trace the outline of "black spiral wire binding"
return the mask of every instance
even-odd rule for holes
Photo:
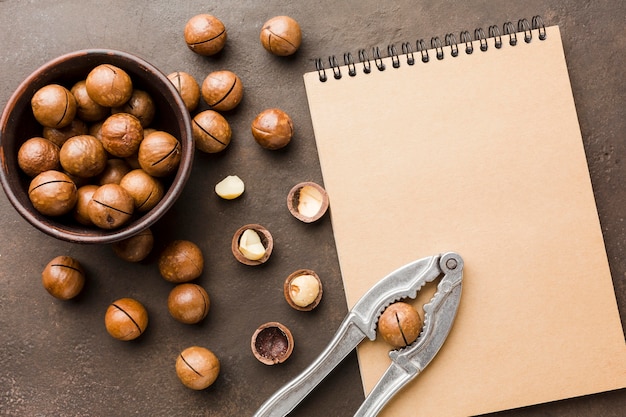
[[[323,82],[327,81],[326,71],[325,71],[324,67],[320,58],[315,59],[315,66],[318,73],[318,77],[321,82]]]
[[[373,51],[373,55],[376,67],[377,67],[379,71],[384,71],[386,67],[385,66],[383,62],[379,47],[374,47],[372,51]]]
[[[348,68],[348,72],[349,76],[353,77],[357,74],[355,65],[354,60],[351,53],[347,52],[348,53],[344,53],[344,63]]]
[[[444,55],[443,46],[441,41],[438,37],[434,36],[436,37],[431,38],[431,48],[435,50],[437,59],[440,60],[444,59]]]
[[[517,28],[510,20],[504,23],[501,31],[497,25],[489,25],[487,35],[482,28],[475,28],[473,38],[469,31],[461,31],[459,43],[455,35],[451,33],[446,34],[443,43],[439,37],[432,37],[430,43],[430,49],[423,39],[416,40],[416,53],[420,54],[422,63],[430,62],[429,50],[434,50],[438,60],[444,59],[444,48],[449,47],[450,55],[456,58],[459,54],[459,44],[465,44],[465,52],[468,56],[474,52],[474,42],[477,41],[482,52],[487,51],[489,46],[488,39],[493,39],[495,49],[503,48],[503,37],[509,36],[509,46],[516,46],[518,42],[517,34],[523,35],[524,43],[531,43],[533,39],[533,31],[537,31],[539,41],[543,41],[547,38],[546,27],[540,15],[532,17],[530,22],[524,18],[517,21]],[[371,61],[365,49],[359,49],[358,54],[358,60],[365,74],[369,74],[372,69]],[[410,42],[403,42],[401,46],[402,55],[406,56],[406,65],[414,65],[416,61],[413,49]],[[390,44],[387,48],[387,54],[391,61],[393,68],[399,68],[401,64],[400,56],[394,44]],[[351,53],[347,52],[344,56],[344,64],[347,68],[349,76],[354,77],[357,73],[357,67]],[[384,71],[386,68],[384,60],[378,47],[372,47],[372,54],[374,62],[379,71]],[[330,68],[335,79],[342,79],[341,68],[338,63],[336,57],[333,55],[328,58]],[[325,67],[321,59],[315,59],[315,66],[320,81],[324,82],[328,80]]]
[[[474,48],[472,42],[472,38],[469,32],[467,31],[462,31],[460,34],[460,39],[461,43],[465,43],[465,53],[469,55],[473,53]]]
[[[425,63],[429,62],[429,55],[427,46],[424,40],[422,39],[421,39],[416,42],[417,50],[421,55],[421,59],[423,63]]]
[[[360,63],[363,64],[363,72],[368,75],[371,71],[371,66],[369,58],[365,49],[360,49],[358,52],[358,58]]]
[[[450,48],[450,53],[452,57],[457,57],[459,52],[456,37],[453,33],[449,33],[445,35],[444,42],[445,46],[449,46]]]
[[[392,64],[393,68],[398,68],[400,67],[400,63],[396,47],[392,44],[388,45],[388,56],[390,56],[392,60]]]
[[[474,34],[475,32],[475,39],[480,41],[480,50],[484,52],[488,50],[488,45],[486,37],[484,32],[482,28],[476,28]]]
[[[545,40],[547,36],[546,33],[545,25],[541,16],[537,15],[532,17],[532,29],[534,30],[538,30],[540,40]]]
[[[342,77],[341,71],[335,55],[333,55],[329,57],[329,63],[331,70],[332,68],[333,74],[335,79],[341,79]]]
[[[407,59],[407,64],[410,65],[414,65],[415,61],[415,60],[410,42],[403,42],[401,46],[403,56],[404,55],[406,55]]]
[[[509,37],[509,43],[512,47],[513,46],[517,45],[517,36],[515,28],[513,24],[509,21],[503,24],[503,32],[505,36],[508,35]]]
[[[494,45],[496,49],[500,49],[502,47],[502,43],[501,34],[499,27],[496,25],[490,25],[488,29],[488,33],[490,38],[494,38]]]
[[[524,34],[524,41],[529,44],[532,40],[532,33],[530,25],[527,19],[520,19],[518,22],[518,32],[523,32]]]

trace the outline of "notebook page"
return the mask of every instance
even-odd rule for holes
[[[517,46],[509,46],[507,36],[501,49],[494,48],[494,39],[488,39],[488,51],[482,52],[475,41],[473,54],[465,55],[463,43],[458,57],[451,57],[446,47],[444,60],[437,60],[433,50],[426,65],[418,57],[412,67],[400,56],[401,68],[393,69],[390,58],[384,58],[387,70],[379,72],[372,61],[372,73],[364,76],[358,63],[358,76],[349,78],[347,67],[341,67],[343,78],[335,80],[327,68],[328,82],[319,82],[317,71],[303,75],[325,184],[330,197],[330,213],[349,307],[377,280],[409,261],[447,251],[457,251],[465,261],[464,286],[458,315],[448,340],[430,365],[388,404],[380,415],[469,416],[619,388],[626,386],[626,347],[617,308],[558,27],[548,27],[546,41],[539,40],[537,30],[527,45],[519,33]],[[379,340],[360,344],[358,354],[365,393],[371,389],[390,363],[385,342]]]

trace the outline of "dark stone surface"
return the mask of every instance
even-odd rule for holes
[[[297,181],[322,181],[301,74],[314,69],[313,59],[366,47],[387,45],[502,23],[541,14],[548,25],[560,24],[575,98],[622,320],[626,319],[625,190],[623,186],[626,121],[625,59],[626,37],[623,32],[626,3],[617,0],[589,1],[407,1],[266,1],[160,2],[115,0],[107,2],[61,0],[36,2],[0,0],[0,103],[3,107],[19,82],[40,65],[64,53],[83,48],[109,48],[125,50],[146,59],[166,73],[180,70],[189,72],[200,82],[212,70],[229,69],[240,75],[245,87],[243,103],[226,115],[233,129],[233,142],[222,155],[197,154],[192,175],[180,201],[154,229],[158,241],[153,254],[143,263],[130,264],[116,258],[109,246],[78,245],[57,241],[30,227],[13,209],[2,192],[0,199],[0,415],[23,416],[64,415],[249,416],[268,396],[312,361],[328,342],[346,311],[329,216],[310,226],[296,221],[286,209],[286,195]],[[171,239],[190,239],[205,251],[206,270],[198,281],[210,294],[212,305],[207,320],[196,326],[183,325],[170,318],[165,302],[172,285],[160,278],[155,262],[158,251]],[[300,416],[350,416],[363,399],[356,358],[353,354],[292,414]],[[510,417],[622,416],[626,407],[626,392],[620,390],[495,414]],[[222,361],[222,373],[213,387],[199,393],[180,385],[173,369],[177,353],[194,344],[210,347]],[[61,302],[50,297],[41,286],[40,275],[47,261],[62,253],[79,259],[89,274],[85,290],[76,301]],[[151,317],[147,332],[134,342],[120,342],[109,337],[104,328],[104,313],[109,302],[128,295],[145,303]],[[197,13],[213,13],[225,23],[229,35],[225,50],[214,58],[199,57],[186,48],[182,35],[185,21]],[[257,326],[266,321],[281,321],[293,331],[295,351],[286,363],[272,367],[259,363],[250,352],[250,338]],[[285,150],[272,152],[260,148],[252,139],[248,126],[256,114],[267,107],[280,107],[292,116],[297,134]],[[265,266],[250,267],[237,263],[230,252],[230,239],[237,228],[246,223],[261,223],[273,233],[276,249]],[[297,19],[303,28],[303,45],[295,57],[271,57],[259,44],[259,30],[268,18],[284,14]],[[324,281],[324,301],[313,313],[293,311],[282,298],[282,280],[295,269],[313,268]],[[246,183],[246,192],[240,200],[222,201],[212,192],[214,184],[230,173],[239,175]]]

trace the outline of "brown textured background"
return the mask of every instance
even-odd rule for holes
[[[2,192],[0,201],[0,415],[15,416],[126,416],[250,416],[268,396],[312,361],[328,342],[346,311],[329,216],[310,226],[291,218],[285,203],[289,188],[303,180],[322,182],[301,74],[314,70],[313,59],[366,47],[379,47],[466,30],[542,15],[547,25],[559,24],[622,319],[626,319],[625,188],[626,167],[623,163],[626,101],[625,74],[626,36],[623,32],[626,4],[620,1],[410,1],[265,1],[166,2],[162,1],[38,1],[0,0],[0,106],[4,105],[21,80],[40,65],[63,53],[86,48],[124,49],[150,61],[166,74],[178,70],[190,72],[200,83],[211,70],[229,69],[241,76],[245,89],[242,105],[226,115],[233,129],[233,142],[224,153],[212,156],[197,153],[191,178],[178,204],[153,228],[157,238],[154,254],[140,264],[127,264],[114,256],[109,246],[68,244],[51,238],[30,227],[13,209]],[[155,259],[161,247],[174,238],[194,240],[205,252],[206,268],[198,282],[211,294],[212,306],[208,318],[201,325],[185,326],[170,318],[165,302],[171,285],[159,277]],[[292,415],[296,416],[351,416],[363,399],[355,355],[349,357]],[[626,407],[626,393],[622,390],[498,413],[502,417],[622,416]],[[178,352],[194,343],[212,349],[222,361],[222,373],[213,387],[199,393],[186,389],[178,382],[173,367]],[[59,302],[48,295],[40,284],[40,274],[47,261],[61,253],[76,257],[89,272],[85,292],[75,301]],[[151,316],[147,333],[132,343],[119,342],[107,336],[102,320],[109,302],[128,295],[144,302]],[[284,365],[269,367],[254,360],[248,347],[251,334],[260,323],[277,320],[289,326],[296,340],[295,353]],[[198,13],[212,13],[223,21],[229,34],[226,48],[218,57],[198,57],[186,48],[181,34],[186,20]],[[284,151],[268,152],[254,144],[248,126],[256,114],[267,107],[279,107],[291,114],[297,131],[292,143]],[[246,222],[266,225],[275,238],[275,251],[267,265],[253,268],[238,264],[230,254],[230,240],[235,230]],[[284,13],[300,21],[304,43],[295,57],[272,57],[261,48],[257,35],[266,19]],[[282,298],[282,280],[299,267],[317,270],[325,284],[324,300],[317,310],[309,314],[292,310]],[[238,174],[246,183],[247,190],[240,200],[222,202],[212,191],[214,184],[228,174]],[[375,97],[370,111],[376,112]]]

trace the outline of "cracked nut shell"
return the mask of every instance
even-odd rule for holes
[[[380,317],[378,323],[378,330],[383,339],[393,347],[398,348],[406,346],[414,342],[420,334],[423,325],[422,318],[414,307],[407,303],[403,302],[396,302],[387,307]]]
[[[165,280],[175,283],[181,283],[191,281],[197,278],[203,273],[204,263],[203,255],[200,248],[193,242],[185,240],[176,240],[168,244],[159,257],[158,262],[158,267],[161,275]]]
[[[215,16],[208,14],[198,14],[189,19],[186,24],[184,30],[184,38],[187,45],[190,50],[198,54],[205,56],[215,55],[223,49],[227,39],[227,32],[223,23]]]
[[[291,332],[286,326],[278,322],[268,322],[258,327],[251,337],[251,349],[254,356],[262,363],[268,365],[272,365],[285,362],[289,358],[293,351],[294,345],[294,340]]]
[[[34,117],[39,123],[45,127],[61,128],[70,124],[76,114],[76,101],[73,95],[69,90],[62,86],[57,84],[49,84],[36,91],[31,100],[31,105]]]
[[[182,351],[177,358],[175,367],[177,375],[183,385],[194,390],[202,390],[207,388],[213,384],[219,376],[220,370],[220,363],[218,358],[213,352],[206,348],[198,346],[192,346]]]
[[[127,173],[120,181],[120,185],[130,194],[134,201],[135,209],[139,212],[145,212],[150,210],[156,206],[162,198],[164,194],[164,186],[158,179],[151,176],[141,169],[136,169]]]
[[[226,111],[234,109],[241,101],[243,96],[243,85],[240,78],[233,72],[226,70],[210,72],[202,83],[201,90],[201,95],[210,108],[217,111]]]
[[[88,184],[82,186],[78,188],[77,193],[77,200],[75,205],[72,211],[73,217],[77,222],[83,225],[92,227],[93,223],[89,217],[88,205],[93,195],[100,186],[93,184]]]
[[[180,142],[172,135],[164,131],[154,131],[145,136],[140,144],[138,152],[138,162],[142,169],[150,175],[157,177],[164,177],[173,173],[178,167],[181,159],[182,153]]]
[[[87,93],[91,99],[100,105],[106,107],[114,107],[121,106],[129,100],[132,94],[133,88],[131,77],[122,69],[114,65],[108,64],[101,64],[92,69],[85,80]]]
[[[282,56],[286,56],[294,54],[300,47],[302,39],[302,35],[300,26],[296,20],[288,16],[276,16],[265,22],[260,33],[260,40],[263,47],[269,52],[275,55]]]
[[[127,173],[131,171],[131,167],[125,159],[117,158],[111,158],[107,160],[105,168],[98,177],[97,183],[100,185],[111,183],[119,184],[121,180]]]
[[[138,119],[142,127],[145,128],[150,125],[154,118],[156,110],[154,102],[150,94],[145,91],[137,89],[134,89],[128,101],[123,105],[111,109],[111,114],[124,113],[130,114]]]
[[[174,85],[183,100],[188,111],[191,112],[195,110],[198,106],[200,98],[200,86],[194,77],[188,73],[181,71],[177,71],[168,75],[167,77]]]
[[[69,176],[61,172],[54,170],[50,170],[41,173],[34,178],[30,183],[28,192],[29,198],[35,209],[42,214],[50,216],[59,216],[67,213],[71,211],[76,203],[77,199],[77,188],[75,184]]]
[[[225,149],[230,144],[232,133],[231,128],[228,122],[222,115],[215,111],[211,110],[206,110],[197,114],[192,121],[192,129],[195,145],[198,150],[207,153],[216,153]]]
[[[77,109],[76,116],[81,120],[87,122],[95,122],[105,119],[110,113],[110,109],[97,103],[91,98],[87,92],[85,79],[76,83],[72,86],[71,91],[75,98],[77,105]]]
[[[68,174],[81,178],[90,178],[99,174],[105,169],[107,161],[107,154],[101,142],[93,136],[89,135],[79,135],[68,139],[62,146],[59,153],[60,163],[63,168]]]
[[[167,302],[168,310],[173,318],[179,322],[186,324],[194,324],[199,322],[207,316],[210,308],[210,299],[208,294],[204,288],[199,285],[191,283],[184,283],[176,286],[170,291]]]
[[[32,178],[45,171],[52,170],[58,170],[60,167],[60,161],[59,157],[60,149],[56,144],[49,140],[41,137],[33,137],[24,142],[19,148],[17,157],[18,165],[23,172]]]
[[[276,108],[271,108],[263,111],[257,115],[251,124],[251,132],[256,142],[265,149],[276,150],[284,147],[289,144],[293,136],[294,128],[292,120],[288,114],[281,110]]]
[[[71,257],[67,256],[58,256],[53,259],[47,264],[42,273],[42,283],[47,292],[56,298],[62,300],[68,300],[74,298],[80,293],[84,286],[85,280],[85,274],[84,270],[78,261]]]
[[[87,207],[89,217],[93,224],[103,229],[114,229],[119,227],[128,222],[132,217],[134,210],[134,200],[123,187],[117,184],[106,184],[99,187],[94,193]]]
[[[105,315],[105,326],[108,333],[117,340],[128,341],[133,340],[140,336],[146,330],[148,323],[148,313],[144,306],[136,300],[131,298],[124,298],[114,301],[107,309]]]
[[[137,152],[144,137],[143,128],[139,119],[132,114],[119,112],[111,115],[102,124],[100,133],[102,144],[105,150],[112,155],[117,157],[124,158],[132,156]]]

